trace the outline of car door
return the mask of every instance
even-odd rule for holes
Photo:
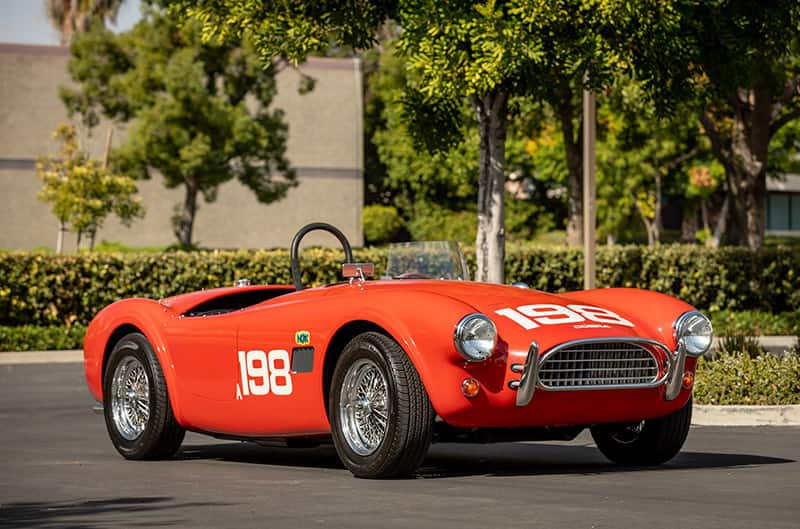
[[[330,337],[329,324],[320,316],[323,312],[306,303],[277,303],[272,305],[257,308],[242,314],[237,327],[237,349],[234,361],[237,369],[236,377],[228,382],[231,390],[231,414],[237,416],[238,426],[244,433],[269,436],[294,435],[311,435],[328,432],[329,428],[322,392],[323,358],[325,347]]]

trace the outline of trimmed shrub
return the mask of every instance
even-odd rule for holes
[[[81,325],[40,327],[28,325],[9,327],[0,326],[0,351],[37,351],[52,350],[81,349],[86,327]]]
[[[0,253],[0,325],[40,325],[87,324],[98,310],[116,300],[136,296],[156,299],[189,291],[232,285],[237,278],[248,278],[255,284],[291,284],[288,252],[284,250],[262,251],[215,251],[150,254],[83,254],[64,256],[24,252]],[[695,246],[668,245],[650,249],[636,246],[600,247],[597,257],[598,287],[630,287],[654,290],[678,297],[703,310],[759,310],[771,312],[795,310],[800,304],[800,252],[786,248],[770,248],[754,251],[741,248],[708,249]],[[582,289],[583,258],[579,249],[520,246],[509,246],[506,259],[506,281],[524,281],[534,288],[554,292]],[[320,285],[340,281],[341,250],[310,248],[301,253],[302,280],[305,285]],[[386,267],[386,249],[365,248],[354,251],[356,260],[374,262],[380,275]],[[468,249],[466,253],[469,266],[474,273],[474,252]]]
[[[800,357],[795,351],[779,357],[768,354],[752,357],[748,354],[736,353],[723,353],[710,360],[703,358],[699,360],[694,391],[696,404],[733,405],[777,405],[800,404]]]
[[[738,335],[755,336],[780,335],[800,335],[800,309],[792,312],[773,313],[754,310],[747,311],[724,311],[714,312],[709,315],[712,321],[715,335],[720,336],[734,336]]]

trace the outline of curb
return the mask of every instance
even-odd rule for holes
[[[78,363],[83,362],[83,354],[82,350],[56,350],[54,351],[36,351],[14,352],[0,352],[0,365],[23,364],[62,363]]]
[[[727,406],[705,405],[694,405],[692,412],[692,425],[697,426],[800,426],[800,405],[756,406]]]

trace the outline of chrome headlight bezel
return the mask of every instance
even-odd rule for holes
[[[481,362],[490,358],[493,353],[497,343],[497,330],[493,321],[487,315],[480,313],[472,313],[463,317],[455,327],[453,342],[456,348],[463,358],[470,362]],[[467,340],[467,336],[476,326],[484,326],[484,331],[489,331],[491,338]],[[488,328],[485,327],[488,323]]]
[[[674,323],[674,336],[677,343],[682,344],[685,349],[688,356],[695,357],[701,356],[709,350],[713,339],[713,327],[710,320],[703,314],[698,311],[689,311],[682,314]],[[698,334],[697,330],[703,330],[704,325],[707,329],[707,333],[705,332]]]

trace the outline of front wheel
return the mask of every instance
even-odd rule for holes
[[[346,347],[338,361],[333,376],[330,393],[329,408],[334,444],[341,460],[356,477],[369,478],[386,478],[412,474],[418,467],[425,455],[430,444],[434,413],[429,398],[416,370],[400,346],[393,340],[379,333],[369,332],[355,337]]]
[[[112,442],[119,453],[127,459],[156,459],[170,457],[177,451],[186,432],[176,421],[171,408],[166,384],[157,357],[145,336],[139,333],[132,333],[123,337],[116,345],[110,355],[103,382],[104,412],[107,429]]]
[[[692,399],[690,398],[686,405],[672,414],[660,418],[645,420],[635,423],[600,425],[591,428],[591,434],[599,450],[611,461],[623,465],[639,465],[643,466],[658,465],[671,459],[680,451],[687,437],[691,422],[692,410]]]

